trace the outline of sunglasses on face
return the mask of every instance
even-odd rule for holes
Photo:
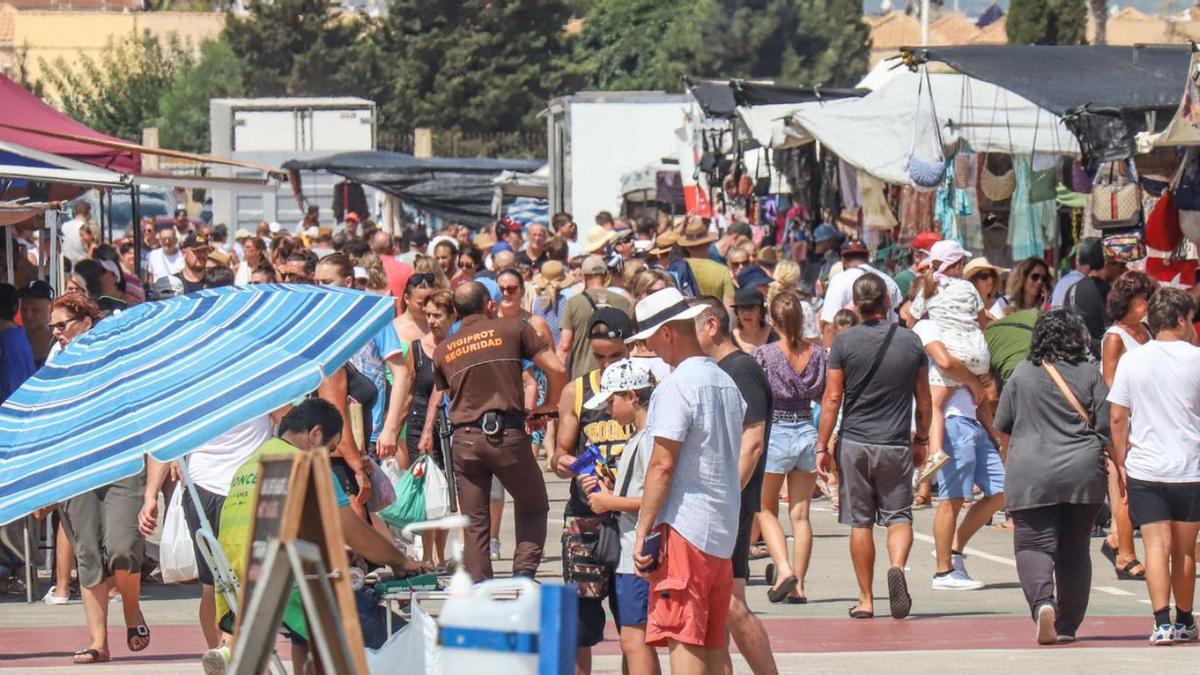
[[[1041,273],[1034,272],[1036,273],[1030,273],[1029,278],[1030,280],[1036,283],[1043,281],[1046,277]]]
[[[465,261],[460,261],[459,266],[464,269],[474,269],[476,266],[473,260],[467,260]]]
[[[521,286],[512,285],[514,286],[500,286],[500,289],[503,294],[508,295],[515,294],[522,290]]]
[[[408,285],[409,288],[413,288],[432,287],[436,282],[436,276],[431,273],[423,273],[419,274],[414,274],[409,278]]]
[[[306,275],[294,273],[283,273],[283,281],[291,283],[308,283],[309,279]]]
[[[66,327],[72,323],[79,320],[80,317],[74,317],[69,319],[54,323],[47,324],[48,329],[52,332],[57,331],[61,332],[66,330]]]

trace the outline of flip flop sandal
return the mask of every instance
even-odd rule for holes
[[[1145,574],[1144,565],[1142,571],[1136,573],[1132,572],[1132,569],[1143,564],[1137,558],[1133,558],[1123,566],[1116,569],[1116,573],[1119,580],[1145,580]]]
[[[785,601],[787,597],[798,585],[798,578],[794,575],[790,575],[781,582],[779,586],[768,590],[767,594],[770,602],[777,604]]]
[[[908,616],[912,606],[912,601],[908,591],[905,576],[902,569],[898,567],[890,567],[887,573],[887,579],[891,617],[897,619],[902,619]]]
[[[141,618],[142,623],[127,629],[127,646],[130,652],[139,652],[145,650],[150,644],[150,628],[145,624],[144,615]],[[145,641],[143,645],[139,647],[134,647],[133,640],[136,638],[141,638]]]
[[[760,545],[755,545],[750,548],[749,553],[749,560],[757,560],[766,558],[770,555],[766,546]]]
[[[798,605],[807,604],[807,597],[803,596],[788,596],[786,599],[786,604],[791,604]]]
[[[870,619],[874,617],[873,612],[861,609],[856,605],[849,608],[849,617],[853,619]]]
[[[88,648],[76,651],[73,655],[73,663],[78,664],[88,664],[108,662],[111,658],[108,654],[92,648]]]
[[[931,497],[924,495],[916,495],[912,503],[911,508],[916,510],[929,508],[932,506],[931,501]]]

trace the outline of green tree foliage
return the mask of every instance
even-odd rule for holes
[[[160,142],[163,147],[207,154],[210,150],[210,127],[209,102],[211,98],[244,96],[242,63],[227,42],[213,40],[202,43],[198,59],[188,59],[176,72],[171,85],[163,94],[159,102],[159,114],[156,124],[160,130]]]
[[[589,85],[599,88],[663,88],[678,91],[680,75],[767,79],[789,84],[839,86],[851,85],[868,70],[869,30],[862,20],[861,4],[856,0],[687,0],[674,4],[642,0],[597,0],[585,19],[583,35],[576,49],[577,58],[589,71]]]
[[[160,96],[171,87],[177,70],[191,60],[191,52],[186,45],[174,32],[163,42],[147,32],[122,40],[110,40],[100,58],[84,55],[74,67],[60,57],[52,63],[39,59],[46,90],[57,98],[61,107],[68,115],[99,131],[123,138],[140,142],[142,129],[153,125],[158,116]]]
[[[695,47],[683,30],[689,26],[687,18],[699,9],[700,0],[680,0],[675,3],[665,3],[658,0],[600,0],[593,4],[584,21],[582,33],[574,45],[576,60],[587,72],[587,84],[589,88],[605,90],[680,90],[683,76],[688,75],[687,60],[677,58]]]
[[[1010,44],[1072,45],[1084,43],[1086,38],[1088,3],[1077,0],[1011,0],[1007,21],[1007,35]]]
[[[568,92],[579,84],[579,68],[570,62],[566,35],[563,29],[571,13],[563,0],[461,0],[457,2],[431,2],[427,0],[392,0],[386,20],[371,36],[377,50],[386,56],[387,77],[380,81],[373,97],[380,106],[380,137],[383,144],[396,144],[415,127],[470,134],[498,134],[476,149],[480,154],[503,153],[514,147],[518,134],[539,132],[545,124],[537,117],[550,96]]]
[[[308,95],[310,86],[317,86],[314,79],[294,75],[297,58],[307,54],[318,45],[325,45],[323,33],[335,28],[336,20],[328,11],[329,0],[276,0],[272,2],[254,2],[245,16],[228,13],[222,35],[245,64],[244,75],[247,90],[258,96]]]

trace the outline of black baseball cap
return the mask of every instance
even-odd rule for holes
[[[623,340],[634,333],[632,321],[628,315],[619,309],[608,307],[596,309],[588,320],[588,339],[619,339]]]
[[[43,280],[38,279],[32,281],[25,287],[20,290],[20,298],[37,298],[52,301],[55,297],[54,291],[50,284]]]
[[[187,236],[179,247],[184,249],[199,248],[213,248],[212,243],[210,239],[206,234],[193,232],[187,235]]]
[[[758,286],[746,286],[738,289],[735,294],[734,303],[734,307],[744,307],[763,306],[765,302],[763,294],[758,290]]]

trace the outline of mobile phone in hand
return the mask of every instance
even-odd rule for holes
[[[648,573],[655,571],[658,567],[661,548],[661,533],[656,532],[649,535],[644,539],[641,551],[641,555],[650,557],[653,562],[639,569],[643,572]]]

